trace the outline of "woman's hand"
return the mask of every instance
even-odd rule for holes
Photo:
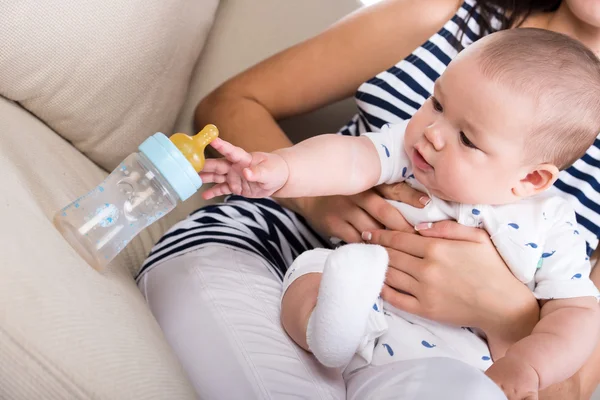
[[[536,300],[528,288],[513,276],[497,252],[486,232],[480,229],[465,227],[453,221],[444,221],[433,224],[424,224],[418,227],[420,235],[382,230],[367,232],[362,236],[370,242],[387,247],[390,258],[390,264],[382,296],[388,302],[399,309],[437,321],[460,326],[478,327],[485,332],[494,358],[502,357],[509,346],[529,334],[539,319],[539,308]]]
[[[429,198],[422,193],[417,191],[404,183],[389,185],[381,185],[375,188],[353,196],[335,196],[294,199],[294,205],[284,199],[278,199],[282,204],[298,212],[306,218],[312,227],[324,235],[331,237],[336,237],[348,243],[354,243],[361,242],[361,233],[365,231],[384,228],[397,231],[414,232],[413,227],[409,225],[399,211],[387,202],[385,198],[402,202],[420,208],[429,202]]]

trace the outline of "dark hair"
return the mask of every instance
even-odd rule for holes
[[[561,3],[561,0],[478,0],[475,7],[471,8],[465,21],[462,25],[460,31],[464,32],[469,19],[474,18],[482,28],[483,35],[493,32],[492,23],[494,19],[500,20],[500,29],[506,29],[520,26],[526,18],[533,14],[543,12],[549,12],[557,10]]]

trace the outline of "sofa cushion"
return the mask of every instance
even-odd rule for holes
[[[17,102],[34,114],[104,169],[110,170],[148,136],[158,131],[170,132],[186,95],[191,72],[202,49],[213,20],[219,0],[74,0],[52,1],[23,0],[3,3],[0,30],[2,49],[0,53],[0,95]]]
[[[359,0],[338,0],[332,1],[314,0],[292,1],[270,0],[253,1],[243,0],[229,0],[221,3],[218,10],[216,23],[210,33],[201,57],[193,74],[187,99],[183,106],[175,127],[176,131],[188,132],[194,129],[192,124],[195,107],[201,99],[227,79],[266,58],[290,46],[316,35],[344,16],[361,7]],[[356,112],[355,102],[351,100],[318,111],[307,116],[298,117],[283,127],[293,140],[309,133],[335,132]]]
[[[162,231],[160,223],[153,225],[154,235],[144,231],[102,274],[88,266],[62,238],[52,224],[51,218],[55,211],[100,182],[107,175],[83,155],[20,106],[0,98],[0,222],[0,354],[0,399],[194,399],[195,395],[180,365],[164,340],[162,333],[135,284],[130,270],[138,267],[149,247]]]

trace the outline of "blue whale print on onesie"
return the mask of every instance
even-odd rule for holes
[[[389,158],[390,157],[390,153],[388,149],[385,145],[382,144],[381,146],[384,148],[386,156]]]
[[[553,251],[549,253],[543,253],[541,257],[543,258],[547,258],[550,257],[555,254],[556,251]]]
[[[389,345],[384,343],[384,344],[381,345],[387,350],[387,351],[390,356],[393,356],[394,355],[394,351],[393,350]]]

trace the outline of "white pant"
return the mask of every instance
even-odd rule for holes
[[[150,270],[141,277],[139,286],[168,341],[179,358],[200,398],[206,400],[251,399],[412,399],[416,400],[439,399],[451,400],[480,399],[493,400],[506,398],[497,386],[477,369],[459,361],[448,358],[436,358],[404,361],[375,367],[369,366],[355,372],[344,382],[341,371],[324,368],[309,354],[296,345],[284,332],[279,319],[282,284],[261,258],[244,252],[214,244],[166,261]]]

